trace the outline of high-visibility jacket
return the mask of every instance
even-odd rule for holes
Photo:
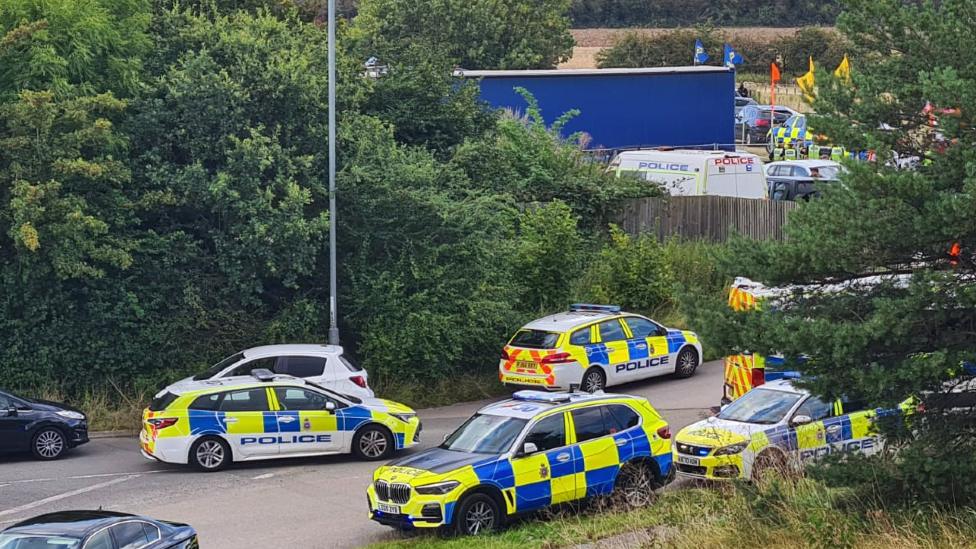
[[[790,147],[785,150],[784,154],[785,160],[790,161],[799,159],[798,158],[797,152],[795,148]]]
[[[809,157],[810,159],[819,160],[820,158],[820,151],[821,147],[815,144],[811,144],[808,149]]]
[[[845,151],[843,147],[838,147],[836,146],[831,148],[831,160],[839,162],[843,159],[845,155]]]
[[[773,151],[773,160],[775,161],[779,161],[783,160],[784,156],[784,148],[782,147],[776,147]]]

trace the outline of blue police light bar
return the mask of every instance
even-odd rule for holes
[[[558,403],[569,402],[571,399],[570,395],[565,393],[550,393],[541,391],[529,390],[516,391],[512,396],[515,400],[535,402],[554,403]]]
[[[617,313],[621,312],[621,307],[614,305],[584,304],[580,303],[570,305],[570,312],[594,312]]]

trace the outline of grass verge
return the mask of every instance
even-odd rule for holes
[[[976,546],[976,509],[913,508],[909,510],[887,509],[882,504],[851,501],[850,496],[809,479],[793,482],[773,481],[757,487],[744,485],[671,489],[662,494],[653,506],[633,511],[612,511],[600,513],[595,510],[572,515],[558,515],[551,519],[532,519],[498,534],[479,538],[476,543],[470,538],[444,538],[425,533],[401,540],[372,545],[373,549],[450,549],[476,546],[488,549],[539,547],[547,549],[593,543],[598,547],[674,547],[678,548],[803,547],[848,547],[888,549],[913,548],[970,548]]]

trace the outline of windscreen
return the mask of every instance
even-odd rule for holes
[[[479,414],[472,417],[446,439],[440,448],[462,452],[493,454],[503,453],[509,450],[514,442],[529,420],[511,417]]]
[[[0,549],[77,549],[80,545],[80,540],[73,538],[61,536],[54,536],[34,534],[23,534],[11,533],[9,534],[0,534]]]
[[[751,391],[734,401],[718,414],[718,418],[738,422],[760,424],[774,424],[780,422],[791,409],[803,396],[802,394],[759,388]]]
[[[215,364],[203,372],[193,377],[194,380],[199,381],[209,379],[213,377],[227,367],[239,361],[243,358],[243,353],[238,353],[228,357]]]
[[[550,349],[555,348],[559,337],[558,333],[549,332],[538,330],[529,330],[525,329],[518,332],[511,341],[510,345],[518,347],[538,349]]]
[[[174,401],[178,398],[174,393],[166,392],[161,395],[153,399],[149,405],[149,410],[155,412],[164,410]]]

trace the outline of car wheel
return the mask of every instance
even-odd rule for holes
[[[355,455],[361,459],[370,461],[386,459],[390,457],[395,450],[395,444],[392,434],[385,428],[378,425],[368,425],[358,431],[354,437],[352,449]]]
[[[780,453],[773,451],[767,451],[757,456],[752,466],[751,476],[752,482],[763,482],[775,473],[785,476],[789,473],[786,458]]]
[[[606,386],[606,380],[603,371],[597,367],[593,367],[585,372],[581,382],[581,389],[586,392],[591,393],[604,390]]]
[[[477,535],[489,533],[501,527],[502,521],[500,507],[494,499],[484,493],[476,493],[464,498],[458,507],[454,520],[455,531],[461,535]]]
[[[687,378],[693,375],[699,365],[699,359],[697,351],[691,347],[687,347],[679,353],[675,372],[678,378]]]
[[[625,464],[621,468],[616,481],[612,497],[613,503],[628,508],[636,508],[645,507],[653,503],[656,496],[654,490],[662,485],[654,471],[647,463],[637,461]]]
[[[53,427],[41,429],[33,438],[31,448],[33,454],[37,459],[44,460],[54,460],[62,457],[67,448],[67,443],[63,432],[59,429]]]
[[[205,437],[197,440],[191,447],[189,458],[190,463],[198,469],[207,472],[215,472],[226,468],[232,460],[230,449],[227,443],[223,440],[217,437]]]

